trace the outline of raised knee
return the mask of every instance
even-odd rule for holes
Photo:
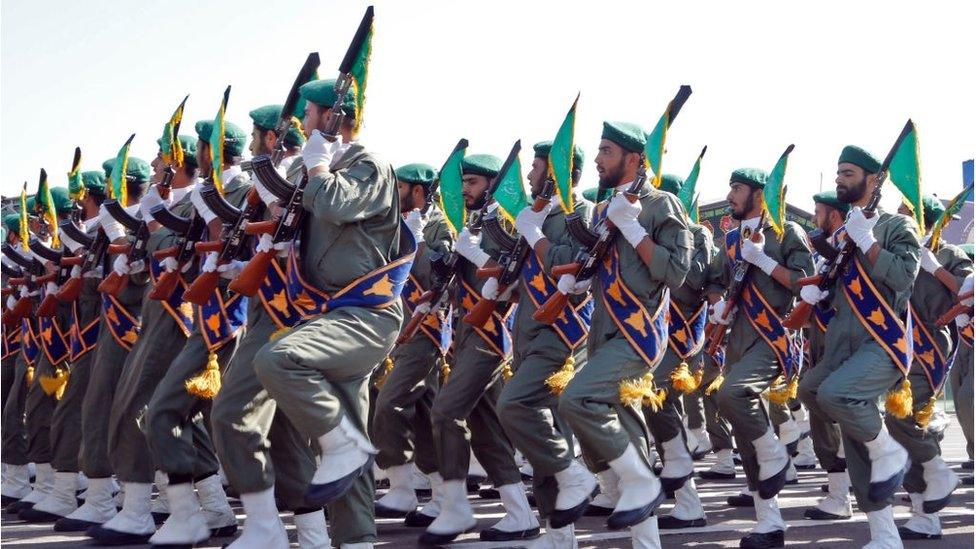
[[[273,343],[275,342],[270,342],[259,349],[253,358],[253,365],[255,374],[263,386],[270,391],[273,390],[268,386],[274,384],[274,380],[279,376],[283,365],[287,358],[286,352]]]
[[[815,396],[815,401],[818,407],[831,416],[835,416],[838,412],[843,410],[845,405],[846,400],[841,391],[833,389],[831,386],[825,384],[820,387]]]

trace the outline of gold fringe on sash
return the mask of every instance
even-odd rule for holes
[[[447,383],[450,377],[451,369],[449,364],[446,359],[446,357],[442,357],[441,360],[440,372],[441,374],[441,384],[443,385]]]
[[[188,393],[201,398],[210,399],[217,395],[221,388],[221,376],[216,354],[211,352],[208,357],[207,363],[202,373],[197,376],[186,381],[185,386]]]
[[[700,385],[703,374],[703,370],[697,371],[694,375],[690,372],[688,364],[682,361],[674,371],[670,374],[670,378],[672,385],[675,389],[679,390],[685,394],[690,394],[696,390]]]
[[[720,373],[709,385],[705,390],[705,395],[710,396],[720,388],[724,382],[724,376]]]
[[[793,376],[787,384],[783,376],[778,376],[774,381],[769,391],[768,399],[775,404],[784,405],[790,400],[796,398],[798,389],[798,376]]]
[[[913,402],[910,383],[906,376],[899,388],[888,393],[886,399],[886,410],[893,416],[899,419],[904,419],[912,414]]]
[[[374,383],[374,387],[378,389],[382,388],[385,384],[388,378],[394,367],[394,363],[391,357],[388,356],[384,359],[382,367],[383,369],[382,371]]]
[[[621,402],[626,405],[638,408],[642,406],[648,406],[655,412],[659,410],[667,396],[667,390],[657,388],[654,383],[652,374],[649,372],[640,378],[631,380],[624,380],[620,382],[619,393]]]
[[[34,384],[34,366],[28,366],[26,372],[24,372],[24,381],[27,385],[28,389],[29,387]]]
[[[917,424],[923,429],[927,428],[931,420],[938,397],[937,395],[932,395],[924,407],[917,412],[914,417]]]
[[[64,394],[70,375],[68,370],[60,367],[55,367],[55,372],[54,376],[40,376],[39,383],[43,392],[49,396],[54,396],[56,400],[60,400]]]
[[[546,378],[545,384],[553,395],[559,395],[563,392],[575,375],[575,358],[571,355],[566,358],[562,367],[556,372]]]
[[[507,382],[509,380],[513,377],[514,373],[511,367],[511,359],[507,359],[503,364],[501,373],[503,380]]]

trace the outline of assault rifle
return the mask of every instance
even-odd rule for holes
[[[139,216],[130,215],[117,200],[110,200],[103,204],[110,216],[134,234],[134,238],[132,244],[108,244],[107,253],[125,255],[128,263],[143,261],[148,257],[147,245],[150,234],[147,223]],[[127,284],[129,278],[129,274],[120,274],[112,270],[98,286],[98,291],[117,296]]]
[[[44,265],[34,257],[21,254],[16,248],[5,242],[2,246],[2,253],[20,267],[24,275],[22,279],[11,279],[7,282],[12,286],[26,286],[29,291],[28,295],[19,298],[12,308],[4,313],[3,323],[10,325],[15,323],[25,317],[29,316],[34,306],[34,298],[29,293],[35,291],[40,277],[44,276]]]
[[[194,257],[195,245],[203,236],[206,229],[206,224],[200,216],[194,213],[192,217],[185,218],[170,212],[164,204],[158,204],[150,212],[154,219],[163,226],[179,235],[174,246],[153,252],[153,256],[158,262],[170,256],[176,261],[176,267],[173,271],[166,270],[158,278],[153,289],[149,294],[150,298],[156,300],[167,300],[175,290],[178,283],[181,278],[183,267]]]

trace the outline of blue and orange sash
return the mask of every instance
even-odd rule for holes
[[[801,354],[798,350],[798,346],[793,337],[782,324],[782,320],[777,312],[763,297],[754,283],[750,281],[743,287],[738,306],[745,315],[750,324],[773,352],[783,372],[784,377],[789,380],[799,373],[800,359]],[[740,232],[738,228],[726,233],[726,250],[732,262],[742,261],[740,241]]]
[[[921,366],[934,393],[938,391],[949,368],[949,361],[944,352],[940,349],[932,335],[922,322],[915,322],[913,326],[913,343],[914,357]],[[910,304],[912,318],[920,318],[914,308]]]
[[[704,333],[707,317],[707,303],[703,302],[697,311],[692,315],[690,320],[685,318],[679,307],[671,300],[669,305],[668,336],[668,343],[671,348],[680,359],[685,360],[699,352],[704,345],[705,337]]]
[[[588,335],[593,308],[593,302],[591,297],[587,296],[580,304],[576,305],[569,301],[551,327],[571,351],[585,340]],[[522,269],[521,280],[531,300],[536,308],[540,307],[558,290],[555,282],[543,269],[540,261],[534,252],[530,252]]]
[[[167,312],[177,323],[186,338],[193,332],[194,316],[194,311],[193,304],[188,302],[183,299],[183,295],[188,286],[181,276],[169,298],[161,302],[162,305]],[[150,274],[154,285],[163,272],[162,263],[152,258],[150,265]]]
[[[5,324],[4,326],[2,341],[2,355],[0,355],[0,359],[6,360],[21,349],[21,336],[23,332],[22,325],[9,330]]]
[[[486,323],[481,327],[471,326],[475,331],[491,348],[499,357],[506,358],[511,354],[511,330],[514,319],[514,305],[506,301],[501,312],[496,308]],[[460,317],[462,317],[472,310],[481,295],[458,276],[460,283],[457,288],[457,297],[459,301]]]
[[[657,310],[651,314],[625,284],[620,276],[619,253],[615,247],[606,255],[600,267],[598,274],[602,289],[601,297],[609,314],[636,354],[652,369],[661,359],[667,346],[668,327],[667,312],[670,300],[668,290],[663,291]]]
[[[210,352],[214,352],[236,336],[247,320],[247,314],[248,298],[239,294],[233,294],[225,299],[219,288],[214,290],[208,301],[202,306],[198,306],[196,311],[201,334]]]
[[[73,362],[77,361],[96,346],[99,334],[100,318],[97,316],[90,321],[86,326],[82,326],[82,322],[79,303],[76,301],[72,303],[73,322],[69,332],[70,346],[70,360]]]
[[[401,219],[400,232],[400,255],[397,259],[354,280],[331,296],[305,280],[302,274],[296,245],[292,245],[288,258],[287,277],[287,294],[292,303],[304,319],[316,317],[334,309],[347,306],[381,309],[395,304],[399,299],[410,272],[417,248],[417,244],[411,232]]]
[[[37,356],[40,352],[40,348],[38,343],[37,336],[30,321],[24,318],[21,323],[21,332],[22,336],[21,343],[21,349],[25,362],[29,366],[35,366]]]
[[[964,327],[958,330],[959,338],[960,342],[966,345],[971,348],[973,348],[974,340],[974,325],[972,321]]]
[[[102,312],[111,335],[118,345],[130,352],[138,337],[140,328],[140,324],[139,320],[130,314],[126,309],[115,297],[103,292],[101,293],[102,301]]]
[[[283,268],[277,260],[273,260],[267,274],[258,291],[258,295],[263,305],[265,310],[279,329],[291,327],[298,323],[301,319],[301,312],[288,300],[288,288],[287,278]]]
[[[452,329],[451,314],[449,310],[447,313],[428,314],[421,323],[420,328],[426,336],[438,346],[442,355],[447,355],[452,339]],[[421,297],[426,291],[414,275],[410,274],[403,288],[402,296],[406,309],[406,318],[412,316]]]
[[[880,294],[868,276],[859,260],[854,259],[842,278],[844,294],[850,305],[852,311],[877,344],[883,348],[903,375],[907,376],[913,360],[913,338],[907,336],[911,328],[912,320],[910,308],[904,323]]]
[[[57,319],[53,317],[45,317],[38,320],[40,344],[45,355],[52,365],[58,365],[65,361],[69,358],[70,350],[70,343],[67,335],[63,332]]]

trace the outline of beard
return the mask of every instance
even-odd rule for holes
[[[610,188],[614,188],[623,183],[624,165],[623,159],[615,166],[608,166],[598,180],[598,187],[602,189]]]
[[[851,187],[843,186],[838,185],[836,190],[838,199],[843,202],[848,204],[852,204],[857,202],[865,195],[867,186],[867,176],[865,175],[859,183]]]
[[[414,209],[420,207],[415,205],[415,200],[412,192],[406,195],[401,201],[400,207],[401,213],[406,213],[411,211]]]
[[[729,207],[729,213],[733,219],[740,221],[745,220],[748,213],[752,211],[755,205],[755,198],[753,193],[750,193],[748,199],[741,209],[737,210],[731,205]]]

